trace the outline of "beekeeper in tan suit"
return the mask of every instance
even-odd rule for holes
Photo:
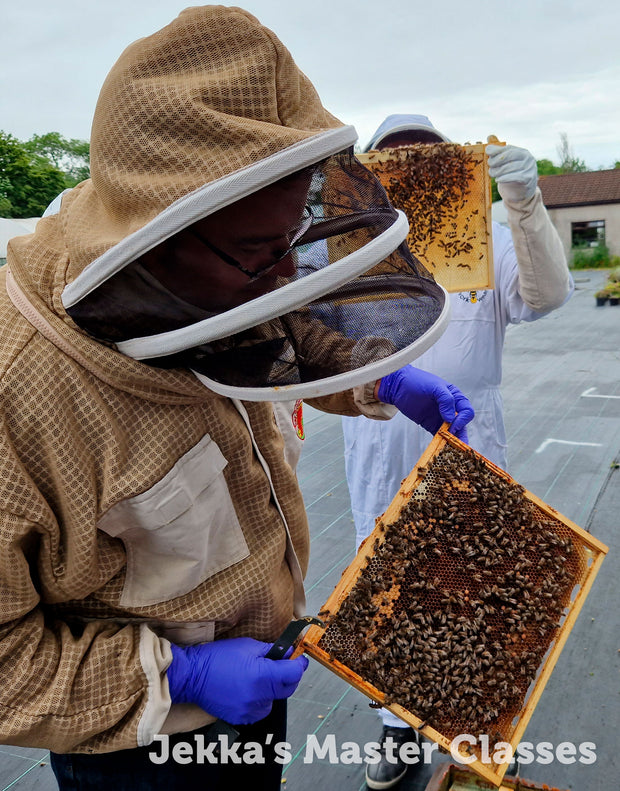
[[[91,178],[64,195],[60,211],[41,220],[35,234],[12,241],[0,291],[2,420],[0,555],[1,617],[0,739],[3,743],[48,748],[61,789],[279,788],[278,746],[285,738],[285,705],[306,667],[307,659],[275,661],[264,656],[290,620],[304,613],[303,577],[309,560],[307,522],[286,437],[299,430],[301,398],[325,409],[386,419],[399,409],[428,427],[447,419],[460,437],[472,415],[467,399],[452,385],[407,365],[442,333],[449,318],[445,293],[407,253],[405,217],[391,206],[377,181],[351,155],[356,132],[330,115],[276,36],[241,9],[211,6],[188,9],[164,29],[127,47],[104,83],[93,120]],[[238,726],[237,757],[253,742],[263,760],[220,760],[217,720]],[[329,320],[330,307],[346,297],[360,311],[355,334]],[[395,315],[395,332],[373,330],[373,310]],[[417,317],[404,334],[396,322],[402,310]],[[161,734],[173,734],[165,755]],[[281,408],[292,402],[287,425]],[[187,761],[187,744],[197,748]]]

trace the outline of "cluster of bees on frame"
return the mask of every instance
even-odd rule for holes
[[[419,474],[425,476],[394,522],[387,527],[378,522],[380,534],[352,589],[335,614],[327,614],[327,628],[318,646],[385,695],[385,704],[397,703],[450,740],[460,733],[486,733],[498,740],[508,740],[530,687],[554,638],[575,587],[584,574],[588,559],[580,541],[561,521],[551,519],[523,495],[523,487],[492,472],[474,453],[446,445]]]
[[[439,255],[444,259],[444,265],[450,267],[450,260],[457,259],[457,267],[472,268],[467,259],[475,252],[481,260],[485,254],[477,252],[479,245],[486,244],[486,219],[477,208],[467,209],[468,217],[460,217],[466,205],[466,197],[470,191],[476,160],[463,146],[447,143],[413,145],[396,151],[394,158],[375,163],[372,168],[379,175],[391,202],[406,214],[410,224],[408,240],[411,251],[426,264],[435,267],[434,259]],[[435,245],[435,255],[428,254],[429,248]]]

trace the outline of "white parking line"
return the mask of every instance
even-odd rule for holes
[[[582,393],[580,397],[599,398],[616,399],[620,399],[620,395],[608,395],[594,394],[597,389],[596,387],[592,387]]]
[[[535,453],[540,453],[546,449],[549,445],[554,443],[566,445],[580,446],[601,447],[601,443],[597,443],[581,442],[570,441],[548,438],[536,449]]]

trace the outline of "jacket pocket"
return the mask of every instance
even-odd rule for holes
[[[146,606],[169,600],[188,593],[211,576],[248,556],[249,552],[223,474],[227,462],[219,448],[208,434],[201,441],[177,461],[170,471],[149,490],[113,505],[99,520],[98,527],[106,533],[123,541],[127,556],[126,579],[120,602],[123,606]]]

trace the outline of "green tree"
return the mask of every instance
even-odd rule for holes
[[[0,215],[7,217],[19,218],[40,216],[53,199],[68,186],[64,173],[42,158],[33,158],[21,142],[11,135],[0,130]]]
[[[499,201],[501,198],[495,179],[491,177],[491,199],[492,203]]]
[[[22,145],[29,152],[33,160],[42,160],[52,165],[66,175],[66,187],[71,187],[90,177],[89,164],[89,141],[65,138],[57,132],[50,132],[43,135],[34,135]]]
[[[560,135],[560,143],[557,148],[558,153],[560,160],[560,173],[569,173],[586,172],[588,169],[584,161],[577,158],[569,142],[567,133],[563,132]]]
[[[562,173],[561,167],[554,165],[551,160],[547,159],[537,160],[537,168],[539,176],[548,175],[554,175]]]

